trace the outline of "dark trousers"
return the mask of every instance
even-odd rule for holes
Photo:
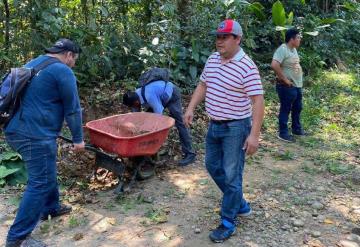
[[[28,175],[28,180],[27,185],[14,221],[8,233],[7,239],[7,243],[13,243],[19,240],[25,239],[33,230],[40,219],[41,215],[52,213],[59,209],[60,205],[59,198],[59,191],[57,181],[57,171],[56,162],[57,148],[56,139],[54,138],[44,140],[32,139],[16,134],[6,135],[6,139],[9,145],[15,150],[20,153],[25,163]]]
[[[280,101],[279,124],[279,135],[288,135],[288,118],[291,111],[292,127],[292,132],[301,132],[302,128],[300,121],[300,116],[302,109],[302,88],[292,87],[288,87],[281,84],[276,84],[276,88]]]
[[[175,125],[179,133],[180,140],[183,154],[186,155],[191,154],[195,154],[195,153],[192,147],[192,143],[191,136],[188,129],[186,127],[183,120],[183,115],[181,98],[181,94],[178,88],[174,86],[174,90],[172,96],[166,105],[166,107],[169,111],[171,118],[172,116],[175,120]]]

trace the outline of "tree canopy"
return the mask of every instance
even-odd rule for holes
[[[11,66],[20,65],[32,57],[42,53],[44,48],[50,45],[60,37],[68,37],[79,43],[84,48],[76,71],[80,83],[87,85],[105,81],[119,81],[129,79],[137,79],[142,70],[151,66],[163,66],[171,69],[173,80],[184,88],[193,88],[208,56],[214,49],[214,39],[208,32],[215,29],[218,23],[225,18],[233,18],[241,22],[244,32],[242,45],[258,64],[260,69],[269,67],[272,54],[278,45],[283,41],[285,28],[298,27],[303,33],[302,48],[300,52],[302,64],[306,74],[314,74],[322,67],[332,67],[341,61],[350,66],[359,68],[360,4],[353,0],[326,0],[308,1],[302,0],[288,1],[202,0],[197,1],[183,0],[107,0],[59,0],[53,1],[31,0],[20,1],[16,0],[2,0],[0,7],[0,27],[0,66],[2,73]]]

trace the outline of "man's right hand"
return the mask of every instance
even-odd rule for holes
[[[187,109],[185,113],[183,119],[184,117],[183,121],[184,119],[184,125],[185,123],[186,127],[190,127],[190,124],[191,126],[193,120],[194,114],[192,110]]]
[[[81,143],[74,143],[72,149],[73,151],[77,152],[84,151],[85,149],[85,144],[83,140]]]
[[[292,87],[293,85],[291,81],[292,80],[287,79],[284,83],[285,83],[287,87]]]
[[[278,78],[277,80],[277,84],[278,83],[287,87],[291,87],[293,86],[291,80],[287,79],[288,78],[282,79]]]

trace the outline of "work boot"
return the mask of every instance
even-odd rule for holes
[[[178,162],[178,165],[181,166],[186,166],[194,162],[196,158],[196,154],[190,153],[191,154],[186,154],[184,158]]]

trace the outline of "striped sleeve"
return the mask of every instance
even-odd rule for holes
[[[243,81],[244,91],[245,91],[247,95],[251,96],[260,95],[264,94],[263,87],[262,88],[261,78],[258,69],[255,67],[254,67],[247,71],[247,72],[243,79]]]

